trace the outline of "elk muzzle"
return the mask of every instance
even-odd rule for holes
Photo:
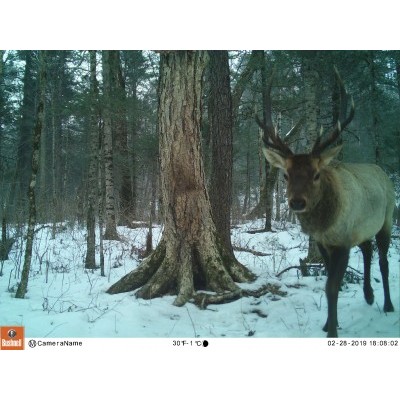
[[[293,211],[298,213],[300,212],[304,212],[306,208],[306,201],[304,198],[298,197],[296,198],[291,198],[289,201],[289,206]]]

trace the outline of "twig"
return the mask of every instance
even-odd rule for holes
[[[43,337],[47,337],[58,328],[61,326],[66,324],[67,323],[62,323],[60,324],[59,324],[53,328],[50,332],[49,332]]]
[[[233,250],[243,252],[247,252],[257,256],[269,256],[273,254],[271,253],[265,253],[247,248],[242,247],[238,246],[233,246]]]
[[[39,227],[35,229],[34,233],[35,235],[40,231],[47,228],[51,228],[53,226],[49,225],[43,225],[39,226]]]
[[[300,267],[298,266],[292,266],[288,267],[283,270],[277,274],[276,273],[276,277],[278,277],[282,275],[284,273],[292,269],[296,269],[300,270]]]
[[[255,290],[242,290],[243,296],[250,297],[255,297],[257,298],[262,296],[266,294],[266,293],[270,293],[281,296],[286,296],[287,293],[280,290],[280,287],[272,284],[266,284]]]
[[[271,229],[267,229],[263,228],[263,229],[256,230],[252,230],[246,231],[246,233],[253,234],[269,232],[273,233],[275,232],[277,232]]]
[[[186,310],[188,314],[190,321],[191,321],[195,336],[196,337],[198,337],[197,334],[193,320],[191,316],[187,307],[186,306]]]

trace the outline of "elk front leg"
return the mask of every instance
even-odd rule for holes
[[[345,248],[332,248],[326,249],[329,256],[329,261],[327,264],[328,276],[326,286],[326,292],[328,307],[328,318],[323,330],[327,332],[327,337],[337,337],[337,329],[338,325],[337,310],[338,295],[340,287],[348,262],[350,249]]]

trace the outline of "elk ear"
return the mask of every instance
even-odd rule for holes
[[[320,167],[322,167],[326,166],[338,155],[342,148],[342,145],[340,145],[333,148],[327,150],[321,153],[320,158]]]
[[[275,167],[285,170],[286,168],[286,159],[278,153],[265,147],[262,148],[265,157],[269,163]]]

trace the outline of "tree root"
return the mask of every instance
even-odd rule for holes
[[[287,293],[280,290],[278,286],[270,284],[266,284],[256,290],[238,289],[234,291],[221,294],[217,294],[199,293],[195,294],[194,298],[194,302],[199,308],[204,309],[211,304],[223,304],[231,302],[243,297],[254,297],[258,298],[268,293],[270,293],[281,296],[286,296]]]
[[[110,294],[115,294],[132,291],[146,284],[149,280],[156,272],[159,268],[163,259],[165,258],[165,254],[166,250],[165,242],[161,241],[156,250],[147,258],[143,260],[139,267],[126,275],[117,282],[110,287],[106,292]]]
[[[243,296],[253,296],[258,297],[268,292],[279,293],[278,289],[272,285],[266,285],[256,291],[244,290],[239,288],[236,283],[249,282],[255,280],[256,276],[236,260],[234,256],[227,251],[217,242],[207,245],[191,246],[187,244],[168,248],[165,240],[162,239],[154,252],[141,263],[138,268],[126,275],[108,289],[106,293],[115,294],[139,289],[134,295],[139,298],[149,299],[169,294],[177,295],[173,305],[182,306],[188,301],[192,301],[200,307],[205,307],[209,304],[220,304],[235,300]],[[201,290],[210,291],[216,293],[211,295],[197,291]]]

